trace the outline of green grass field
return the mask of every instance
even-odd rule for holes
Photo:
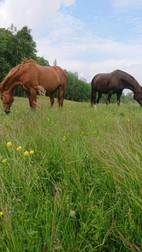
[[[2,109],[2,102],[0,106],[0,251],[18,252],[49,251],[80,251],[91,252],[98,251],[109,252],[141,251],[142,237],[142,110],[137,103],[126,105],[121,104],[119,108],[116,104],[107,106],[101,103],[97,109],[91,108],[89,103],[78,103],[64,100],[63,109],[58,109],[57,100],[52,110],[49,106],[49,99],[41,96],[38,100],[39,108],[35,111],[31,111],[26,98],[15,98],[10,114],[6,115]]]

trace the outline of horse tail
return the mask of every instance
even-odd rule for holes
[[[53,67],[57,73],[58,77],[59,84],[58,89],[58,102],[60,107],[64,106],[63,105],[63,102],[65,93],[65,89],[67,81],[67,76],[64,70],[58,66],[53,66]]]
[[[94,77],[91,82],[91,106],[93,106],[94,101],[93,97],[94,97],[93,87]]]
[[[97,77],[101,75],[102,74],[98,74],[94,76],[91,82],[91,105],[94,106],[92,105],[96,103],[95,99],[96,101],[96,93],[95,88],[95,84]]]
[[[65,87],[67,83],[67,76],[64,70],[62,70],[62,82],[64,86]]]

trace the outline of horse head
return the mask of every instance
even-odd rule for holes
[[[14,100],[14,98],[12,94],[13,93],[8,91],[4,91],[0,93],[2,102],[3,102],[3,108],[5,113],[9,113],[10,111],[11,106]]]
[[[140,105],[141,107],[142,105],[142,87],[140,92],[135,92],[133,97]]]

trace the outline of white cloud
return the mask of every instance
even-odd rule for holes
[[[142,5],[142,0],[111,0],[115,7],[118,8],[128,7],[129,8],[134,8],[141,7]]]
[[[46,27],[48,27],[58,21],[58,29],[60,26],[60,22],[61,18],[60,11],[60,7],[65,6],[70,6],[74,4],[76,0],[52,0],[52,2],[49,0],[26,0],[22,1],[16,0],[5,0],[4,2],[0,2],[0,25],[1,27],[10,26],[11,24],[12,23],[19,28],[20,28],[26,25],[32,29],[44,31]],[[66,22],[66,18],[68,18],[68,16],[63,14],[62,17],[64,17],[64,22]]]
[[[66,6],[70,6],[76,3],[74,2],[77,0],[61,0],[61,3]]]
[[[142,44],[128,44],[117,42],[112,40],[97,38],[91,34],[85,33],[84,35],[80,35],[77,40],[67,40],[63,41],[58,45],[48,38],[41,39],[40,41],[37,41],[37,46],[39,53],[49,59],[51,66],[56,58],[59,65],[69,71],[78,72],[80,77],[82,78],[84,77],[89,83],[94,75],[100,72],[108,72],[112,71],[116,69],[120,69],[125,71],[131,74],[142,83],[141,69],[142,69]]]

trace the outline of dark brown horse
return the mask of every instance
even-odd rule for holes
[[[91,85],[91,105],[98,103],[103,93],[104,94],[108,94],[107,103],[106,101],[107,105],[110,101],[111,95],[115,93],[117,94],[117,100],[118,106],[120,103],[120,99],[123,89],[130,89],[134,94],[134,98],[142,107],[142,88],[139,84],[134,77],[127,73],[123,71],[119,70],[115,70],[114,72],[108,73],[97,74],[92,80]],[[96,101],[96,94],[98,91],[98,97]]]
[[[16,86],[20,85],[25,91],[29,100],[29,103],[32,109],[36,107],[37,92],[41,95],[45,95],[46,91],[47,91],[50,98],[50,103],[52,107],[54,103],[54,92],[57,88],[58,90],[58,100],[59,106],[63,106],[63,101],[67,79],[66,74],[59,66],[41,66],[37,64],[34,60],[30,59],[31,60],[26,60],[11,70],[5,78],[1,84],[0,89],[0,93],[3,104],[4,111],[9,114],[11,106],[14,100],[13,94],[12,93]]]

